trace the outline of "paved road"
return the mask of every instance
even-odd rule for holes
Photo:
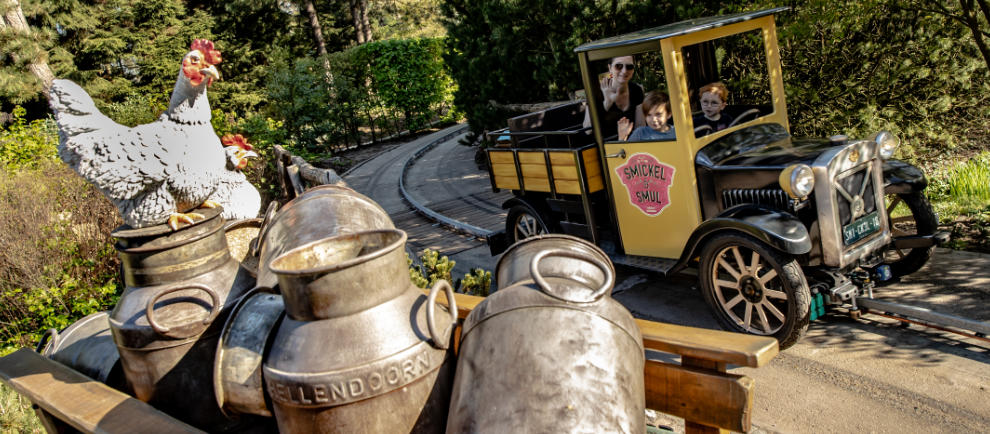
[[[870,314],[856,321],[838,311],[812,324],[807,337],[775,358],[769,365],[758,369],[738,368],[730,370],[757,380],[752,421],[757,432],[990,432],[990,343],[914,326],[905,329],[895,322]],[[450,213],[450,217],[467,216],[467,223],[496,230],[505,224],[498,205],[505,197],[492,194],[486,173],[473,166],[474,149],[456,143],[456,139],[440,142],[411,166],[405,187],[418,203]],[[495,262],[481,239],[459,235],[412,212],[399,195],[397,185],[403,164],[415,151],[451,132],[446,130],[402,146],[380,156],[345,177],[351,186],[378,201],[392,214],[397,226],[410,232],[411,251],[430,246],[458,261],[455,277],[473,266],[493,270]],[[875,297],[983,321],[990,321],[990,255],[939,249],[928,266],[904,280],[875,290]],[[638,317],[652,320],[713,329],[719,328],[696,288],[696,277],[688,274],[664,280],[656,275],[619,267],[614,297]],[[671,419],[667,422],[682,430],[680,421]],[[483,211],[468,215],[465,208]]]

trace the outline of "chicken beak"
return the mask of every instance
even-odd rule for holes
[[[209,65],[208,67],[200,70],[200,73],[214,80],[220,81],[221,77],[219,71],[213,65]]]

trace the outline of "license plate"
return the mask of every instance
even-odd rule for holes
[[[880,227],[880,221],[878,212],[874,212],[863,217],[848,225],[845,225],[842,230],[843,232],[844,244],[848,245],[856,242],[868,235],[877,231]]]

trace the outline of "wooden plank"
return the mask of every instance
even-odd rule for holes
[[[566,151],[554,151],[549,153],[550,161],[553,166],[569,166],[573,167],[575,165],[574,152]]]
[[[751,423],[754,381],[749,377],[690,368],[648,360],[644,370],[644,378],[646,389],[646,407],[706,426],[748,433]]]
[[[66,422],[80,431],[94,433],[200,433],[197,429],[169,416],[147,404],[89,378],[59,363],[42,356],[29,349],[23,348],[0,359],[0,378],[12,388],[55,417]]]
[[[586,166],[589,166],[593,163],[598,163],[600,162],[597,149],[596,147],[585,149],[581,154]]]
[[[516,172],[515,165],[511,163],[507,164],[503,163],[494,163],[492,166],[492,170],[493,174],[497,177],[516,177]]]
[[[541,163],[542,164],[521,164],[520,167],[524,179],[535,178],[540,179],[544,179],[548,178],[547,174],[546,165]],[[528,181],[527,186],[528,188]]]
[[[549,179],[545,178],[531,178],[527,177],[522,179],[526,190],[527,191],[550,192]]]
[[[489,150],[488,154],[490,162],[494,164],[499,163],[506,163],[512,165],[514,165],[513,153],[510,151],[499,151]]]
[[[516,153],[520,164],[537,164],[545,167],[545,159],[543,151],[534,152],[520,151]]]
[[[637,319],[637,323],[643,336],[645,347],[659,351],[750,367],[760,367],[769,362],[779,351],[777,342],[774,338],[660,323]]]
[[[520,188],[518,179],[515,175],[514,170],[512,176],[495,176],[495,183],[496,187],[501,189],[516,190]]]
[[[578,178],[577,173],[577,169],[574,165],[569,166],[557,165],[556,164],[552,166],[552,170],[554,177],[555,181],[566,180],[576,181]]]

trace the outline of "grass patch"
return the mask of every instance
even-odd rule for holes
[[[929,187],[926,192],[939,218],[941,229],[951,231],[951,238],[946,247],[961,250],[968,250],[990,252],[990,152],[985,151],[968,158],[962,158],[962,162],[954,158],[952,162],[927,170],[929,178]]]
[[[4,384],[0,383],[0,432],[5,433],[44,433],[45,431],[39,420],[32,409],[30,401],[25,398],[8,387]]]

